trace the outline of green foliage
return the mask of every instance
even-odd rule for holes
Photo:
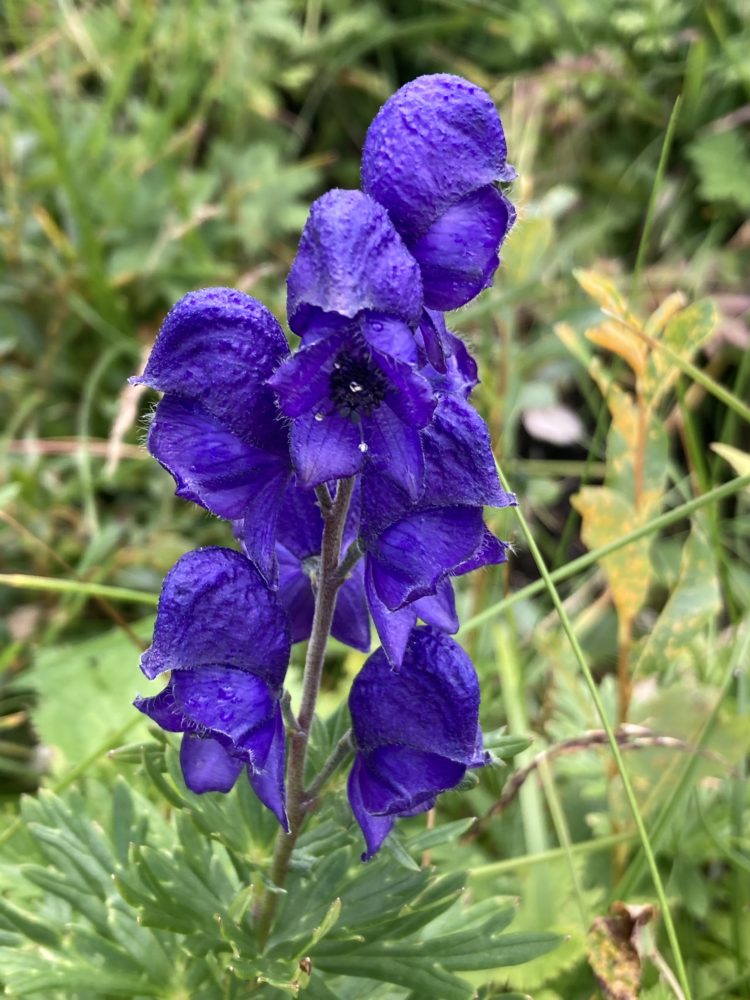
[[[169,745],[145,744],[142,753],[145,770],[172,807],[168,814],[152,800],[154,789],[146,778],[145,796],[120,775],[110,788],[97,784],[86,797],[72,791],[64,799],[45,791],[21,804],[25,833],[33,844],[33,855],[19,867],[20,881],[11,899],[0,899],[0,970],[9,996],[84,997],[88,995],[231,998],[254,986],[261,997],[309,989],[311,997],[326,996],[339,980],[372,980],[451,1000],[469,1000],[473,990],[460,973],[499,969],[529,960],[556,946],[558,938],[551,934],[504,934],[514,915],[514,905],[497,897],[472,906],[464,897],[464,873],[441,874],[410,859],[465,832],[466,821],[408,838],[402,847],[412,866],[408,869],[385,855],[366,866],[359,861],[359,835],[348,815],[334,801],[301,837],[292,859],[293,875],[285,890],[280,919],[264,953],[260,953],[251,917],[261,890],[277,891],[265,878],[275,825],[243,780],[230,796],[194,796],[183,785],[175,751]]]

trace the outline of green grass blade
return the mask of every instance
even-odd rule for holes
[[[155,607],[158,602],[158,595],[153,593],[83,581],[23,574],[0,574],[0,584],[17,589],[32,590],[100,597],[115,601],[146,604]]]
[[[658,198],[663,182],[681,105],[682,98],[678,95],[673,106],[667,126],[654,181],[652,188],[641,238],[638,248],[634,269],[634,286],[638,285],[650,240]]]

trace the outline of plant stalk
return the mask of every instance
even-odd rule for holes
[[[270,874],[271,881],[280,889],[286,880],[291,856],[310,804],[304,790],[304,776],[309,736],[314,716],[338,591],[344,579],[338,570],[342,538],[355,480],[351,478],[339,481],[336,496],[329,505],[320,504],[324,523],[320,563],[311,636],[308,645],[303,677],[301,704],[297,718],[297,730],[290,732],[288,764],[286,776],[287,794],[287,809],[290,833],[280,830],[277,837]],[[258,909],[256,929],[260,946],[264,948],[269,936],[279,899],[279,892],[266,891]]]

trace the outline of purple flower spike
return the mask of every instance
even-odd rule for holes
[[[288,315],[291,328],[301,336],[305,335],[314,321],[326,320],[326,313],[351,319],[365,310],[384,314],[407,325],[417,323],[422,307],[422,290],[419,268],[407,250],[383,207],[361,192],[337,189],[327,193],[313,204],[288,279]]]
[[[456,642],[430,627],[418,627],[411,632],[401,670],[394,674],[382,649],[371,655],[352,685],[349,701],[354,740],[357,751],[348,786],[349,800],[356,819],[363,832],[367,848],[361,859],[368,860],[379,850],[398,816],[411,816],[430,809],[440,793],[456,786],[469,768],[482,766],[489,760],[483,751],[478,719],[480,694],[477,676],[469,657]]]
[[[420,77],[401,88],[383,106],[368,130],[362,158],[362,183],[364,191],[386,208],[392,221],[421,267],[426,307],[447,311],[465,304],[490,284],[499,262],[498,249],[515,219],[515,210],[495,186],[498,181],[512,180],[516,173],[506,162],[506,144],[502,124],[489,94],[466,80],[446,73]]]
[[[130,381],[149,385],[165,394],[157,409],[148,434],[148,449],[177,482],[177,494],[228,520],[243,519],[247,529],[244,541],[249,555],[268,579],[274,579],[275,512],[291,472],[288,445],[288,433],[279,415],[273,392],[265,382],[289,352],[285,336],[272,314],[258,301],[231,289],[215,288],[188,294],[175,305],[163,324],[142,377]]]
[[[284,779],[285,739],[279,699],[291,649],[287,618],[274,592],[270,590],[255,566],[237,551],[210,547],[184,555],[166,577],[159,602],[152,646],[142,655],[141,668],[150,679],[167,670],[172,672],[167,686],[156,696],[136,699],[135,706],[165,730],[184,734],[180,758],[186,784],[193,792],[229,791],[244,766],[257,796],[276,815],[283,827],[288,828],[284,803]]]

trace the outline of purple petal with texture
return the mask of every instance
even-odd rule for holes
[[[479,703],[479,685],[475,670],[466,652],[453,640],[433,628],[421,626],[412,631],[400,669],[394,673],[383,650],[377,650],[370,656],[352,684],[349,700],[354,737],[359,750],[368,754],[379,747],[396,745],[443,756],[466,766],[473,759],[475,751]]]
[[[301,346],[294,355],[283,363],[269,380],[270,384],[278,394],[280,408],[285,415],[291,418],[296,418],[314,408],[318,408],[328,398],[330,387],[330,377],[337,354],[345,345],[345,334],[334,334],[325,339],[317,341],[309,346]]]
[[[278,575],[275,552],[275,547],[281,500],[289,478],[287,471],[271,479],[270,477],[255,494],[245,508],[243,520],[242,542],[246,554],[258,568],[270,586],[276,587]]]
[[[454,592],[450,580],[446,579],[438,584],[435,594],[424,597],[414,602],[412,606],[419,618],[428,624],[451,634],[459,630],[459,622],[456,610]]]
[[[370,472],[381,476],[396,484],[412,500],[416,499],[423,489],[424,475],[424,463],[421,440],[418,431],[400,420],[388,406],[382,406],[366,423],[366,439],[368,447],[368,461]]]
[[[306,487],[313,487],[326,482],[355,475],[361,470],[365,456],[360,447],[361,439],[358,425],[336,413],[330,413],[321,420],[309,413],[294,421],[291,433],[291,447],[292,459],[300,484]]]
[[[362,162],[362,189],[386,208],[395,226],[408,244],[418,240],[447,209],[471,193],[496,181],[511,179],[514,173],[506,164],[506,142],[501,122],[492,100],[485,91],[464,79],[447,73],[418,77],[400,89],[387,101],[370,126],[365,140]]]
[[[439,401],[432,423],[421,434],[426,464],[426,490],[419,503],[441,506],[455,504],[502,507],[515,504],[515,497],[501,488],[497,474],[488,429],[484,421],[470,403],[454,396],[444,396]]]
[[[363,833],[367,849],[361,856],[362,861],[368,861],[377,853],[394,825],[394,817],[377,816],[370,813],[366,808],[363,801],[363,785],[365,790],[369,790],[369,783],[364,758],[361,754],[357,754],[348,781],[348,795],[353,814]]]
[[[241,670],[216,666],[205,666],[200,669],[175,672],[172,682],[175,702],[182,713],[196,725],[210,731],[217,739],[224,737],[238,748],[244,749],[249,735],[267,721],[273,712],[276,703],[265,682],[253,674]]]
[[[276,319],[260,302],[240,292],[225,288],[208,288],[185,295],[172,309],[164,321],[142,377],[131,380],[166,393],[173,393],[195,401],[237,434],[254,443],[284,451],[286,434],[278,419],[273,392],[265,383],[289,352],[287,341]]]
[[[409,249],[421,267],[425,305],[431,309],[447,311],[455,309],[467,303],[489,285],[499,264],[499,248],[515,218],[515,211],[503,195],[492,186],[487,186],[471,193],[447,209]]]
[[[173,682],[171,678],[166,687],[155,696],[144,698],[138,695],[134,701],[134,706],[140,711],[147,716],[161,728],[170,732],[183,732],[191,726],[175,703],[173,689]]]
[[[186,670],[222,664],[253,672],[275,690],[282,684],[289,659],[290,641],[286,615],[275,594],[270,590],[257,569],[245,556],[234,550],[210,547],[189,552],[167,574],[160,597],[152,645],[141,657],[141,670],[151,679],[165,670]]]
[[[275,815],[283,829],[288,833],[289,825],[285,805],[285,789],[284,784],[286,741],[281,711],[278,705],[273,720],[273,736],[262,769],[255,770],[248,766],[248,778],[255,793],[262,803]]]
[[[439,582],[473,554],[481,543],[483,528],[481,508],[449,507],[417,511],[394,523],[367,546],[373,561],[373,581],[381,598],[389,609],[395,610],[406,603],[434,593]]]
[[[436,405],[432,388],[429,382],[410,366],[386,355],[376,354],[373,359],[378,368],[386,375],[391,387],[385,398],[386,403],[401,420],[414,428],[422,428],[430,422]]]
[[[401,746],[381,746],[366,755],[366,767],[371,779],[369,783],[361,782],[363,804],[367,810],[375,815],[412,815],[429,807],[437,794],[454,787],[463,779],[467,764],[451,760],[439,754],[415,750]]]
[[[150,452],[174,478],[177,484],[177,495],[203,506],[219,517],[229,520],[242,519],[248,506],[269,480],[287,478],[291,470],[288,459],[242,440],[197,402],[168,394],[159,403],[149,430],[148,445]]]
[[[502,541],[496,538],[485,525],[480,544],[474,553],[465,561],[454,568],[453,575],[457,576],[465,574],[484,566],[504,563],[507,559],[507,545]]]
[[[416,602],[394,611],[390,610],[381,599],[372,579],[372,569],[370,560],[366,558],[365,581],[367,601],[383,649],[391,667],[395,669],[400,667],[409,637],[417,621]]]
[[[293,557],[288,562],[281,554],[281,547],[276,547],[279,558],[279,599],[288,613],[292,644],[308,639],[311,632],[314,610],[314,597],[309,577],[302,571],[298,558]]]
[[[413,330],[404,322],[381,314],[376,313],[365,315],[362,320],[361,333],[365,342],[376,351],[409,364],[415,364],[417,360],[417,345]]]
[[[337,640],[362,652],[367,652],[370,647],[370,623],[364,587],[364,567],[361,562],[355,565],[348,578],[339,589],[332,625],[332,634]]]
[[[219,792],[227,792],[231,790],[243,766],[243,761],[230,755],[220,743],[213,739],[201,737],[192,733],[186,733],[182,741],[180,751],[180,762],[186,786],[193,792],[197,794],[214,791]]]
[[[323,313],[334,313],[351,318],[364,310],[379,312],[409,323],[416,323],[422,308],[421,280],[417,264],[407,250],[384,209],[362,192],[336,189],[324,195],[314,203],[300,240],[298,251],[289,274],[287,310],[291,328],[300,335]]]

